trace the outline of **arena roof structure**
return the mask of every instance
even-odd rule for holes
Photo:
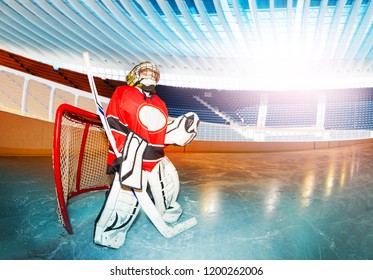
[[[55,0],[0,0],[0,48],[15,53],[60,67],[67,67],[78,71],[82,64],[82,52],[89,51],[97,75],[121,79],[139,61],[150,60],[159,66],[162,72],[161,83],[180,86],[239,89],[263,88],[332,87],[373,87],[373,2],[369,0],[187,0]]]

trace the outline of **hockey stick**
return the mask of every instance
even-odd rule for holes
[[[155,206],[146,191],[137,190],[131,189],[132,193],[137,199],[142,208],[154,225],[158,230],[164,237],[169,238],[174,236],[192,227],[198,223],[195,217],[191,218],[187,220],[172,226],[167,225],[157,210]],[[112,134],[107,120],[105,114],[104,110],[99,99],[98,93],[91,70],[89,53],[84,51],[83,56],[84,62],[89,82],[96,106],[98,114],[103,125],[110,144],[114,151],[117,157],[120,157],[121,155],[116,147],[115,140]],[[119,183],[118,181],[114,180],[114,183]]]

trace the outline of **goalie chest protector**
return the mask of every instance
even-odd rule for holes
[[[165,104],[158,95],[154,94],[149,98],[144,95],[139,88],[129,86],[121,86],[116,89],[111,99],[107,109],[106,114],[113,135],[115,139],[118,150],[122,151],[126,137],[131,130],[148,142],[148,146],[144,153],[143,170],[151,171],[154,167],[164,156],[164,141],[166,132],[168,116],[168,111]],[[108,163],[110,166],[115,158],[114,153],[109,150]]]

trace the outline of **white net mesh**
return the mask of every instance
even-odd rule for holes
[[[55,170],[55,172],[60,172],[61,178],[61,186],[56,183],[56,188],[62,188],[63,198],[66,205],[69,198],[80,193],[109,186],[113,177],[106,174],[108,146],[107,138],[104,130],[99,121],[79,114],[66,111],[62,114],[61,123],[61,129],[59,134],[54,137],[59,137],[60,143],[59,148],[59,160],[60,166],[59,170]],[[61,212],[61,206],[59,202],[57,211],[61,222],[65,227],[66,222]]]

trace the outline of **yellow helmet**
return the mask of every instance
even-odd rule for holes
[[[154,92],[155,88],[155,87],[159,81],[160,77],[160,72],[158,68],[155,64],[148,61],[144,61],[135,66],[127,75],[126,78],[127,84],[130,86],[136,86],[141,88],[146,91]]]

